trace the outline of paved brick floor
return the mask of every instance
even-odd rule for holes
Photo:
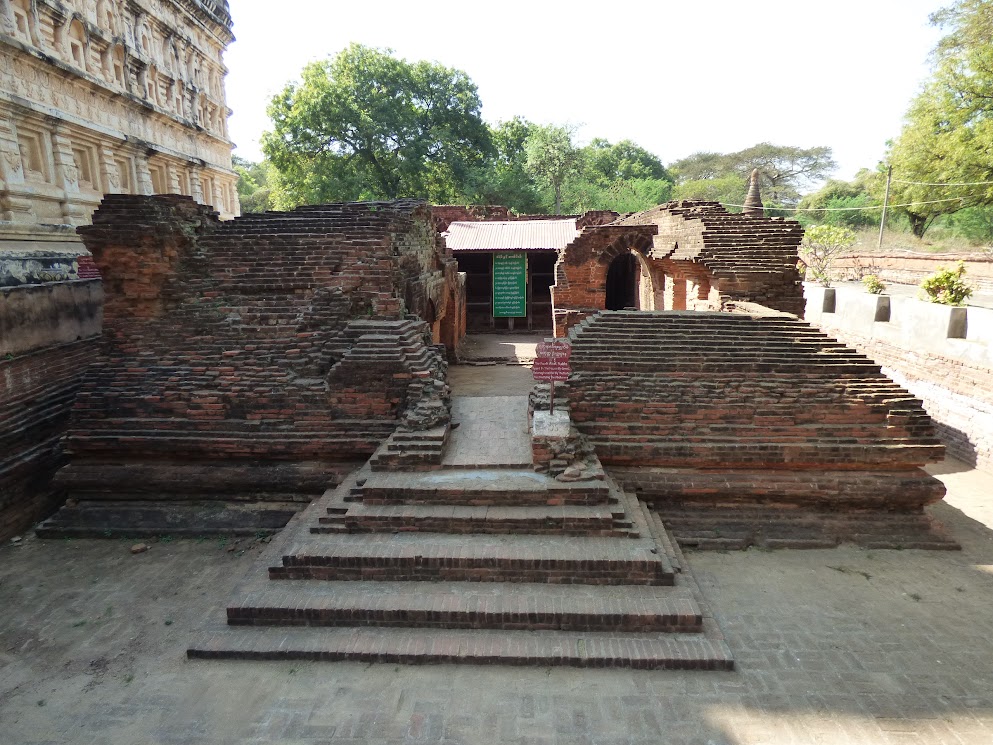
[[[155,542],[147,553],[130,555],[131,542],[118,540],[26,541],[0,548],[0,743],[501,743],[769,744],[990,743],[993,734],[993,477],[952,464],[937,469],[952,491],[947,503],[934,510],[965,546],[962,552],[830,550],[690,554],[689,560],[728,637],[739,668],[730,673],[361,665],[186,661],[184,652],[191,635],[249,568],[260,544],[186,540]]]
[[[454,396],[452,404],[452,420],[460,425],[452,433],[441,463],[446,467],[473,466],[517,467],[529,468],[532,461],[531,444],[528,432],[528,399],[524,396],[502,396],[470,397]]]

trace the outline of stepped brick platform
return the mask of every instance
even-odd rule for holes
[[[944,456],[922,403],[884,376],[873,362],[786,313],[757,315],[698,312],[607,312],[586,320],[572,330],[572,375],[568,384],[569,405],[575,424],[591,442],[608,472],[662,515],[682,543],[702,546],[763,545],[823,546],[851,540],[863,545],[935,548],[956,548],[923,509],[944,495],[943,486],[920,467]]]
[[[491,467],[464,467],[432,471],[374,471],[368,464],[293,519],[234,593],[223,622],[213,622],[187,651],[190,657],[380,661],[410,663],[449,663],[703,669],[731,669],[734,661],[677,547],[637,500],[621,491],[609,479],[564,483],[537,472]],[[469,422],[480,399],[456,399],[454,408]],[[503,460],[476,441],[480,460]],[[581,506],[566,503],[564,495],[583,496]],[[526,398],[509,405],[526,415]]]
[[[440,319],[457,290],[457,265],[434,230],[428,206],[416,201],[322,205],[219,222],[209,209],[181,196],[107,195],[89,226],[78,230],[103,274],[106,292],[104,343],[101,358],[91,366],[78,394],[65,441],[70,463],[55,478],[70,502],[38,532],[45,536],[152,532],[250,532],[281,527],[292,514],[367,459],[396,429],[443,429],[448,417],[444,354],[431,341],[443,333],[441,320],[432,328],[409,314]]]

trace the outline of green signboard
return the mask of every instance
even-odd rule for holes
[[[510,318],[526,316],[527,276],[527,257],[525,252],[493,253],[493,317]]]

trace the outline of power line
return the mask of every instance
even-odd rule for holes
[[[804,208],[769,205],[765,207],[767,209],[799,212],[838,211],[860,211],[876,209],[882,209],[884,205],[868,205],[861,207],[816,208]],[[889,204],[887,208],[902,207],[908,207],[935,204],[956,201],[962,201],[963,197],[955,197],[936,200],[898,204]],[[720,203],[725,207],[745,208],[745,205],[725,203]]]
[[[934,183],[930,182],[925,182],[907,181],[896,179],[892,179],[893,183],[898,183],[908,185],[933,186],[965,186],[988,185],[993,185],[993,181],[967,182]]]

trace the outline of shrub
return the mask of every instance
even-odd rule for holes
[[[959,261],[955,269],[939,267],[938,271],[923,280],[920,286],[930,302],[951,305],[961,305],[972,295],[973,289],[964,281],[965,269],[964,262]]]
[[[839,253],[854,244],[857,238],[856,234],[848,228],[828,225],[816,225],[806,229],[803,241],[800,250],[800,257],[807,266],[807,273],[816,281],[826,287],[830,287],[832,276],[831,270],[834,259]]]
[[[886,288],[885,284],[881,281],[877,275],[873,274],[869,274],[862,278],[862,282],[865,287],[866,291],[872,294],[881,294]]]

